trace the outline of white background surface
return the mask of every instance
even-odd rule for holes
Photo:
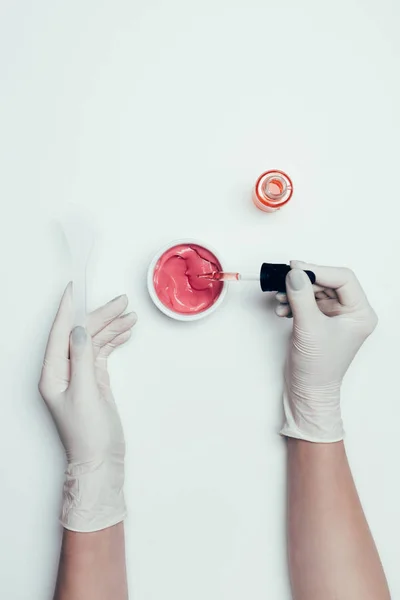
[[[51,599],[61,538],[57,518],[65,460],[54,429],[36,389],[48,329],[69,274],[68,261],[53,220],[70,200],[96,216],[99,233],[89,272],[89,301],[92,308],[125,291],[140,317],[133,341],[112,360],[113,386],[124,423],[128,446],[127,489],[130,517],[126,524],[131,595],[137,600],[290,599],[285,558],[285,447],[277,432],[281,423],[281,372],[291,323],[276,319],[272,301],[251,284],[233,286],[223,307],[206,321],[190,324],[171,322],[151,305],[145,286],[145,269],[158,247],[182,235],[199,238],[217,247],[230,268],[253,270],[264,260],[281,262],[294,258],[354,267],[380,317],[380,327],[359,354],[346,380],[343,399],[348,451],[361,497],[396,599],[400,596],[399,554],[400,518],[398,347],[399,257],[398,217],[399,105],[399,6],[396,0],[340,0],[330,3],[313,0],[205,0],[196,3],[183,0],[2,1],[0,7],[0,174],[1,312],[1,535],[0,596],[9,600]],[[250,203],[251,187],[262,170],[275,167],[287,170],[296,184],[293,202],[277,215],[262,214]]]

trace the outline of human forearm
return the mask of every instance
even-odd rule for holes
[[[348,463],[343,443],[317,444],[288,438],[288,517],[289,563],[294,600],[385,600],[390,600],[390,595],[380,560],[360,503]]]
[[[344,268],[324,267],[293,261],[286,282],[287,294],[278,294],[279,305],[276,312],[281,316],[293,316],[293,327],[285,371],[284,394],[284,425],[280,433],[288,437],[288,505],[289,557],[294,600],[389,600],[390,596],[380,560],[365,518],[351,474],[342,440],[344,435],[341,411],[341,390],[343,379],[354,357],[377,325],[377,317],[354,273]],[[314,288],[303,270],[312,270],[317,278]]]
[[[125,560],[124,523],[119,523],[118,525],[92,533],[78,533],[64,530],[58,580],[54,600],[128,600]]]

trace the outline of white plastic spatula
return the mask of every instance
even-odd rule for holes
[[[61,218],[60,222],[68,245],[71,258],[74,306],[74,326],[86,326],[86,271],[88,261],[94,241],[94,229],[90,222],[77,208],[71,207],[66,212]]]

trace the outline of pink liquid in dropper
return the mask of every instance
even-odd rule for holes
[[[229,272],[216,271],[204,274],[199,274],[197,278],[218,281],[227,281],[225,282],[240,281],[241,277],[240,273],[234,272]]]

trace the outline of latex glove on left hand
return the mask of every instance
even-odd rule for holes
[[[64,484],[61,523],[67,529],[79,532],[93,532],[112,526],[125,519],[126,513],[123,489],[124,477],[125,442],[121,423],[111,390],[107,366],[108,358],[115,348],[123,344],[130,338],[131,330],[137,319],[135,313],[123,314],[128,304],[127,296],[120,296],[87,316],[87,328],[77,327],[71,332],[73,317],[72,283],[65,291],[49,337],[39,387],[40,392],[53,418],[66,452],[67,462],[66,479]]]

